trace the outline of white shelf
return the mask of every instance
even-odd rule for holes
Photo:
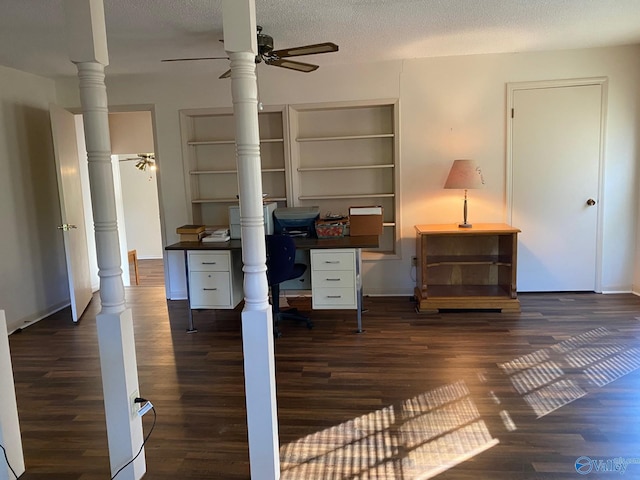
[[[192,205],[193,204],[216,203],[232,203],[237,204],[238,202],[238,198],[232,197],[227,198],[216,198],[218,199],[211,198],[199,199],[195,198],[191,200]]]
[[[187,144],[191,146],[210,145],[222,145],[235,144],[235,139],[217,140],[195,141],[188,141]],[[281,138],[275,138],[271,139],[261,139],[259,143],[283,143],[285,139]]]
[[[193,204],[198,204],[219,203],[228,203],[237,204],[239,200],[235,197],[231,198],[214,198],[192,199],[191,202]],[[282,201],[286,201],[286,197],[269,197],[263,200],[270,202]]]
[[[233,140],[221,140],[199,141],[190,141],[186,143],[191,146],[210,145],[220,145],[235,144],[235,140],[231,139]]]
[[[395,193],[375,193],[373,194],[360,194],[338,195],[320,195],[298,196],[299,200],[311,200],[334,199],[347,199],[370,198],[391,198],[395,197]]]
[[[206,175],[229,174],[237,174],[237,170],[194,170],[189,172],[190,175]],[[285,172],[285,168],[275,168],[273,169],[264,169],[260,171],[263,173],[280,173]]]
[[[351,170],[372,169],[376,169],[395,168],[395,164],[372,164],[370,165],[351,165],[332,167],[303,167],[297,168],[298,172],[328,171],[343,170]]]
[[[394,138],[396,134],[392,133],[381,133],[379,134],[355,135],[326,136],[318,137],[301,137],[296,139],[297,142],[311,142],[332,141],[355,140],[371,139],[380,138]]]

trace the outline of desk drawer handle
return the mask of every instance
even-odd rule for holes
[[[328,264],[338,264],[341,262],[339,261],[326,261],[323,263]]]
[[[202,265],[215,265],[218,263],[216,262],[201,262]]]
[[[218,289],[216,288],[203,288],[204,291],[215,291]]]
[[[329,281],[340,281],[340,278],[327,278],[324,280]]]
[[[327,298],[336,299],[342,298],[342,296],[340,295],[327,295]]]

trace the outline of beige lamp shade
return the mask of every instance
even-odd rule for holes
[[[479,166],[474,160],[464,159],[454,161],[444,186],[445,189],[474,189],[481,188],[484,184],[484,180]]]
[[[473,226],[467,220],[468,207],[467,204],[467,190],[481,188],[484,184],[484,180],[480,168],[474,160],[464,159],[459,160],[455,160],[452,165],[447,179],[444,186],[445,189],[464,189],[463,223],[458,225],[461,228],[470,228]]]

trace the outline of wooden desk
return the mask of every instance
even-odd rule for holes
[[[362,265],[361,248],[377,248],[379,244],[379,236],[372,236],[339,237],[327,239],[307,238],[294,237],[297,249],[311,251],[312,297],[314,309],[355,309],[357,313],[357,332],[362,333]],[[189,315],[188,332],[195,332],[192,309],[234,309],[242,298],[242,283],[241,240],[233,239],[227,242],[180,242],[164,247],[168,251],[184,251],[185,269],[189,307]],[[352,258],[353,281],[351,286],[340,285],[342,289],[351,288],[353,301],[346,300],[340,295],[332,295],[332,289],[321,286],[321,276],[332,271],[322,264],[333,263],[326,260],[328,254],[337,256],[344,255],[345,260]],[[314,289],[314,278],[316,278],[316,288]]]

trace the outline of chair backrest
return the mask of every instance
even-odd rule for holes
[[[266,235],[267,271],[267,276],[269,285],[274,285],[290,279],[294,268],[296,247],[292,237],[285,235]]]

